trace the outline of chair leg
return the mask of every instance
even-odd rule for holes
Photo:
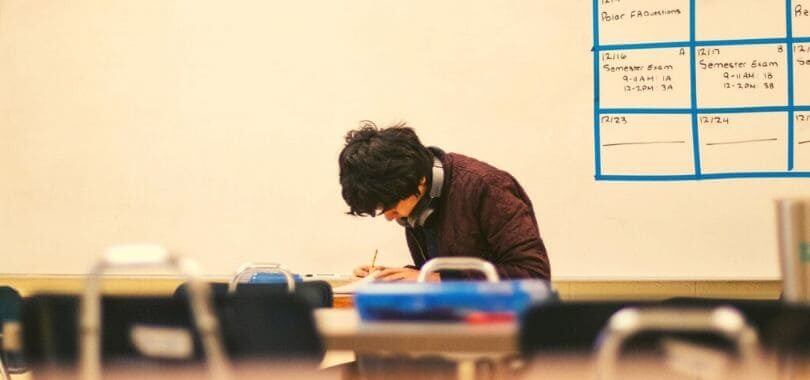
[[[0,380],[10,380],[10,377],[5,362],[2,357],[2,353],[0,353]]]

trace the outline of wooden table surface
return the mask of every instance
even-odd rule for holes
[[[341,294],[335,294],[333,297],[333,308],[354,308],[353,295]]]

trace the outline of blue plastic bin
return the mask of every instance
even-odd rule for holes
[[[355,306],[362,320],[370,321],[379,320],[466,320],[471,314],[485,313],[517,315],[533,304],[558,301],[558,295],[547,282],[539,280],[512,280],[497,282],[469,281],[449,281],[438,283],[371,283],[357,290],[354,299]]]

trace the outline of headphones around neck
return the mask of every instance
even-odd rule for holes
[[[398,223],[405,227],[409,227],[424,226],[429,217],[434,213],[435,209],[434,200],[441,197],[444,180],[444,171],[442,163],[438,158],[434,157],[432,169],[432,181],[428,199],[423,196],[414,209],[408,217],[397,220]]]

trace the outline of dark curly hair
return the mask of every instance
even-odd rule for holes
[[[431,170],[433,159],[429,150],[421,143],[413,129],[407,126],[404,122],[384,128],[378,128],[373,122],[363,121],[358,129],[352,130],[346,134],[344,147],[339,156],[340,178],[343,198],[350,207],[348,214],[360,216],[374,216],[379,206],[386,210],[396,206],[399,201],[420,193],[418,188],[421,178],[428,178]]]

